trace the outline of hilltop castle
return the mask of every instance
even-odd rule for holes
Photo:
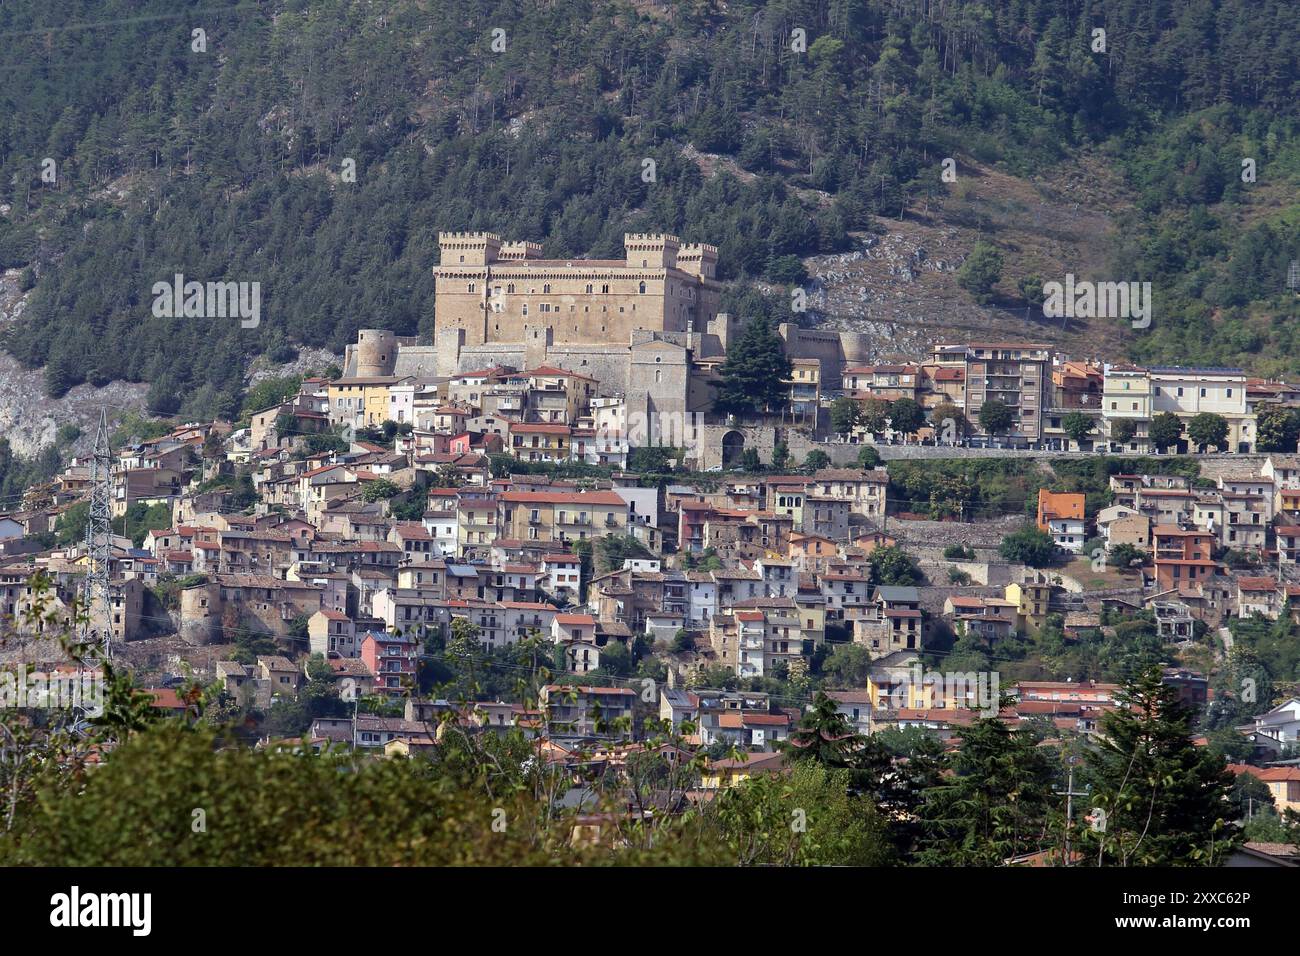
[[[436,284],[434,345],[423,346],[400,340],[385,330],[362,329],[357,344],[347,349],[345,375],[363,378],[384,377],[443,378],[500,365],[523,369],[551,366],[590,376],[600,383],[600,394],[625,398],[627,411],[667,444],[713,403],[708,371],[720,364],[740,321],[720,311],[721,285],[716,278],[718,251],[713,245],[682,243],[675,235],[626,234],[623,259],[543,259],[537,242],[507,242],[491,232],[440,232],[440,263],[433,268]],[[865,344],[850,334],[812,332],[787,324],[780,328],[791,358],[820,358],[825,376],[837,376],[845,360],[856,361]]]

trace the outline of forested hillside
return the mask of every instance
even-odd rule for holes
[[[939,163],[947,155],[1019,176],[1035,176],[1088,152],[1116,170],[1136,199],[1121,221],[1109,278],[1154,282],[1157,313],[1151,329],[1128,337],[1134,359],[1246,364],[1266,372],[1300,372],[1297,298],[1286,288],[1287,263],[1300,257],[1300,17],[1284,0],[849,0],[721,3],[266,0],[219,7],[206,0],[4,0],[0,15],[0,269],[20,269],[32,296],[3,343],[26,367],[45,366],[49,394],[121,378],[148,382],[154,412],[233,416],[249,355],[290,356],[296,343],[340,349],[364,325],[428,335],[434,323],[431,274],[439,229],[483,229],[543,242],[548,256],[619,255],[624,231],[666,231],[718,245],[736,311],[762,308],[746,284],[803,281],[802,257],[851,249],[857,235],[946,199]],[[188,278],[261,282],[262,323],[153,317],[151,286],[180,272]],[[1256,160],[1257,182],[1241,182],[1242,158]],[[1106,53],[1092,52],[1094,27],[1106,30]],[[1008,278],[996,294],[1013,302],[1021,293]],[[791,49],[794,29],[806,30],[806,52]],[[55,160],[56,182],[42,180],[43,159]],[[504,51],[493,51],[493,30],[505,30]],[[194,29],[204,30],[206,52],[194,51]],[[355,160],[355,183],[340,175]]]

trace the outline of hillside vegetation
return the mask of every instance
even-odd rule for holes
[[[1287,263],[1298,258],[1300,22],[1282,0],[835,0],[831,2],[567,2],[266,0],[220,8],[198,0],[7,0],[0,9],[0,269],[19,269],[31,292],[25,310],[3,331],[5,348],[29,368],[44,367],[48,394],[119,379],[147,382],[153,412],[232,416],[239,409],[247,357],[291,358],[296,344],[340,350],[365,325],[427,336],[434,324],[431,268],[439,229],[482,229],[543,242],[547,256],[619,256],[624,231],[666,231],[718,245],[734,311],[780,313],[789,299],[776,290],[766,304],[747,287],[805,282],[808,257],[850,253],[899,219],[974,232],[1001,248],[1006,266],[990,302],[1020,315],[1036,230],[1050,240],[1052,215],[1000,236],[1000,218],[963,193],[962,169],[1042,183],[1086,160],[1123,180],[1124,208],[1088,209],[1088,190],[1071,203],[1113,220],[1112,252],[1099,277],[1153,281],[1157,310],[1151,330],[1116,335],[1138,360],[1243,363],[1264,371],[1300,371],[1296,296],[1286,289]],[[261,282],[261,325],[247,330],[234,319],[154,318],[150,288],[178,272],[191,279]],[[959,182],[941,182],[940,161],[958,157]],[[1257,182],[1241,182],[1241,158],[1256,160]],[[1073,266],[1069,244],[1054,252],[1051,266]],[[1092,52],[1094,27],[1106,30],[1106,54]],[[42,180],[45,158],[55,160],[56,181]],[[504,30],[505,50],[493,52],[493,30]],[[207,50],[195,52],[193,30],[203,29]]]

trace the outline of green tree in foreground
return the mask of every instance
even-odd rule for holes
[[[918,403],[908,398],[900,398],[891,403],[889,413],[891,427],[896,431],[906,435],[915,434],[925,423],[924,413]]]
[[[1112,422],[1110,433],[1110,440],[1117,444],[1124,445],[1130,442],[1135,436],[1137,432],[1137,423],[1130,419],[1120,419]]]
[[[991,435],[998,435],[1007,433],[1015,422],[1012,410],[1009,406],[999,400],[994,399],[984,402],[981,406],[977,416],[980,427],[987,433]]]
[[[882,399],[876,398],[871,398],[864,401],[859,410],[858,421],[865,431],[874,436],[882,434],[889,425],[889,415],[890,403]]]
[[[851,433],[858,420],[858,404],[851,398],[841,396],[833,401],[830,408],[831,427],[836,434],[847,435]]]
[[[978,241],[958,271],[958,284],[972,294],[976,301],[981,304],[987,304],[992,298],[992,291],[1001,277],[1003,265],[1003,258],[996,248],[987,242]]]
[[[830,457],[824,452],[819,449],[814,449],[807,454],[803,466],[803,470],[808,473],[813,473],[819,470],[829,467],[831,463]]]
[[[1148,434],[1155,448],[1162,450],[1176,446],[1182,435],[1182,422],[1174,413],[1164,412],[1153,417]]]
[[[1223,416],[1208,412],[1203,412],[1193,417],[1188,423],[1187,430],[1189,439],[1204,452],[1208,446],[1220,451],[1227,450],[1227,440],[1229,429],[1228,422]]]
[[[967,429],[967,421],[963,411],[951,402],[942,402],[932,409],[930,415],[931,424],[940,440],[945,442],[958,441],[964,437]]]
[[[919,860],[926,865],[953,866],[998,866],[1011,857],[1044,849],[1052,845],[1051,820],[1056,798],[1052,791],[1055,769],[1031,732],[1011,729],[997,719],[980,718],[960,735],[960,748],[946,763],[952,775],[925,791],[925,802],[920,809],[923,829]]]
[[[874,549],[868,559],[873,571],[873,577],[877,583],[885,585],[902,586],[919,584],[923,576],[915,559],[900,546],[892,545]]]
[[[1086,754],[1093,805],[1103,813],[1104,827],[1093,826],[1084,830],[1086,845],[1098,863],[1124,866],[1219,865],[1239,838],[1229,825],[1233,777],[1220,754],[1192,744],[1191,711],[1180,701],[1177,690],[1163,682],[1158,667],[1150,667],[1126,686],[1120,695],[1121,708],[1105,713],[1097,747]]]
[[[1126,570],[1136,566],[1135,562],[1145,562],[1147,554],[1132,544],[1124,543],[1112,547],[1109,551],[1109,556],[1112,563],[1119,568]]]
[[[1276,405],[1266,405],[1257,412],[1257,448],[1262,452],[1278,452],[1295,453],[1300,439],[1300,410]]]
[[[761,775],[721,792],[712,811],[712,822],[738,865],[821,866],[885,866],[897,861],[886,822],[870,799],[850,793],[850,774],[844,770],[833,770],[814,761],[800,761],[782,775]]]
[[[873,446],[865,446],[860,449],[858,455],[858,464],[860,468],[867,469],[874,469],[880,465],[881,459],[878,451]]]
[[[1061,424],[1066,435],[1076,443],[1081,445],[1094,428],[1094,419],[1080,412],[1071,412],[1063,417]]]

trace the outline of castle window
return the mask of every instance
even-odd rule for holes
[[[549,283],[543,285],[543,291],[545,294],[549,294],[551,290],[551,287]]]
[[[467,292],[471,293],[475,292],[475,283],[472,282],[467,284]]]
[[[529,314],[528,305],[524,304],[522,308],[522,315],[526,316]]]
[[[587,284],[585,290],[587,294],[591,294],[594,288],[592,284]]]
[[[602,293],[607,294],[609,291],[609,285],[607,284],[603,284],[602,287]]]
[[[646,294],[646,284],[643,280],[639,284],[639,294]]]
[[[515,287],[513,283],[509,283],[507,286],[507,293],[512,295],[515,291]]]

